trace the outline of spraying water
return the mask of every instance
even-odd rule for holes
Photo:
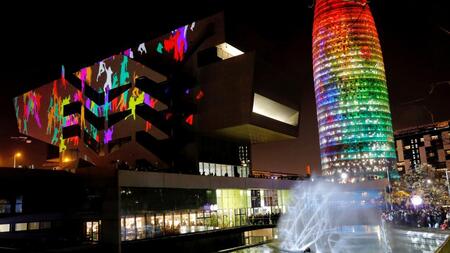
[[[286,213],[281,219],[278,227],[280,239],[280,248],[282,251],[295,252],[303,252],[308,249],[318,253],[369,252],[384,252],[388,253],[392,252],[387,239],[386,230],[375,207],[369,207],[361,208],[361,199],[357,197],[359,192],[345,191],[342,186],[325,182],[300,182],[292,191],[292,197]]]

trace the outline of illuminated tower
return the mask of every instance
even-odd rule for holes
[[[383,177],[395,166],[395,153],[391,119],[382,53],[374,21],[368,5],[365,0],[316,0],[314,16],[313,37],[313,68],[321,153],[322,175],[338,177],[343,173],[347,173],[349,179],[362,179],[372,175]]]

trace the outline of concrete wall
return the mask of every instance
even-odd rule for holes
[[[289,180],[282,180],[255,178],[220,177],[218,176],[206,176],[182,174],[165,173],[130,171],[119,171],[119,187],[137,187],[160,188],[171,188],[194,189],[248,189],[252,188],[267,189],[290,189],[297,183],[301,181]],[[368,181],[361,183],[340,185],[347,191],[366,189],[384,189],[388,182],[385,178],[384,180]],[[302,181],[305,183],[310,183],[307,181]]]
[[[226,189],[247,189],[251,188],[274,189],[290,189],[298,181],[290,180],[276,180],[256,178],[244,178],[228,177],[206,176],[194,175],[163,173],[131,171],[119,171],[119,187],[138,187],[161,188],[172,188],[195,189],[215,189],[219,188]]]

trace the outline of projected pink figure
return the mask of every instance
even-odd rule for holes
[[[104,144],[106,144],[112,140],[113,128],[114,128],[112,125],[112,127],[108,129],[103,133],[105,134],[104,137]]]

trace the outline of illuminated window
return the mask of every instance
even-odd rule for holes
[[[15,231],[26,231],[27,229],[27,223],[16,223],[15,226]]]
[[[39,222],[31,222],[29,223],[28,224],[28,229],[31,230],[38,230],[39,228]]]
[[[10,230],[10,224],[0,224],[0,232],[9,232]]]
[[[223,43],[216,46],[217,48],[217,57],[222,58],[220,59],[225,60],[243,54],[243,52],[227,43]]]
[[[204,173],[203,166],[203,162],[199,162],[199,171],[200,175],[203,175]]]
[[[137,235],[137,239],[141,239],[145,238],[145,217],[143,216],[136,216],[136,225]]]
[[[412,148],[410,147],[412,146],[408,145],[403,147],[405,148],[403,149],[408,150]]]
[[[438,135],[434,135],[430,137],[432,138],[430,139],[434,140],[438,140]]]
[[[209,167],[209,163],[204,163],[204,168],[203,166],[204,171],[204,175],[209,175],[210,173]]]
[[[99,239],[99,233],[101,222],[102,221],[89,221],[85,222],[85,235],[87,240],[92,241],[98,241]]]
[[[419,139],[421,140],[419,141],[424,142],[424,138],[423,137]]]
[[[15,213],[22,213],[22,209],[23,203],[22,204],[23,198],[23,196],[18,196],[16,199],[15,209]]]
[[[10,213],[11,211],[11,205],[9,201],[5,199],[0,199],[0,213]]]
[[[45,221],[47,222],[40,222],[39,227],[39,229],[50,229],[51,227],[51,222],[49,221]]]
[[[290,125],[294,126],[298,126],[299,113],[298,111],[277,102],[265,97],[255,93],[254,98],[252,112]]]
[[[125,235],[126,240],[135,240],[136,238],[136,232],[135,217],[133,216],[129,217],[126,217],[125,220],[125,225],[126,237]]]

